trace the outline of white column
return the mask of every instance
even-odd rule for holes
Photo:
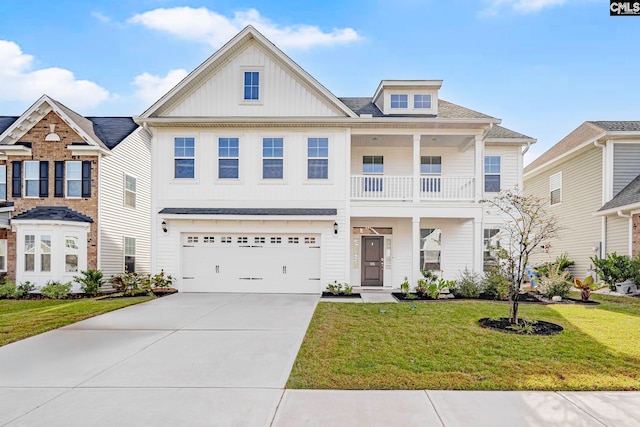
[[[416,284],[417,280],[421,277],[420,254],[419,250],[420,248],[420,217],[413,217],[412,220],[412,270],[411,275],[409,278],[410,287],[413,288]]]
[[[413,137],[413,200],[416,204],[420,199],[420,168],[421,162],[420,149],[420,145],[421,135],[415,134]]]
[[[483,220],[475,218],[473,220],[473,266],[472,270],[477,273],[482,274],[483,270],[483,239],[484,241]]]
[[[480,136],[476,136],[475,139],[474,151],[475,159],[475,200],[476,202],[482,199],[483,195],[484,179],[483,181],[484,169],[484,142]]]

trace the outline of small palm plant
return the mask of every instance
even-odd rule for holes
[[[581,291],[581,297],[582,301],[588,301],[590,297],[591,293],[591,288],[594,282],[593,276],[589,276],[582,280],[578,278],[574,278],[574,286]]]

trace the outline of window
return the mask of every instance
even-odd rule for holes
[[[174,140],[175,178],[195,178],[195,138],[175,138]]]
[[[81,197],[82,193],[82,162],[78,161],[67,161],[65,166],[66,174],[66,197]]]
[[[259,244],[264,244],[266,240],[266,238],[264,237],[254,237],[254,243]]]
[[[126,174],[124,176],[124,205],[135,208],[136,206],[136,178]]]
[[[270,239],[270,243],[274,244],[278,244],[282,243],[282,238],[280,237],[271,237]]]
[[[7,196],[7,172],[6,165],[0,165],[0,200],[6,200]],[[4,271],[2,270],[0,269],[0,271]]]
[[[384,163],[383,156],[363,156],[363,174],[383,174],[384,170]],[[383,179],[374,177],[364,177],[364,191],[383,191]]]
[[[0,241],[0,271],[2,272],[6,272],[7,270],[7,241],[8,240],[4,239]]]
[[[249,71],[244,73],[244,100],[259,100],[259,72],[253,71]]]
[[[414,108],[417,109],[430,109],[431,107],[431,95],[429,94],[414,94]]]
[[[291,244],[298,244],[299,242],[299,237],[288,237],[288,243]]]
[[[283,138],[263,138],[263,179],[283,179]]]
[[[25,259],[24,270],[27,272],[31,272],[35,271],[35,256],[36,250],[35,235],[25,235]]]
[[[24,161],[24,179],[25,197],[39,197],[39,161]]]
[[[500,243],[499,240],[499,229],[484,229],[483,250],[483,270],[486,271],[493,266],[497,266],[497,254]]]
[[[203,243],[211,243],[211,244],[215,243],[215,237],[213,236],[205,236],[203,239]]]
[[[440,156],[421,156],[421,174],[426,175],[440,175],[442,171],[442,162]],[[423,176],[421,179],[421,192],[440,192],[441,188],[441,180],[440,176]]]
[[[136,245],[136,239],[131,237],[124,237],[124,264],[125,272],[131,272],[129,273],[135,272]]]
[[[432,228],[428,229],[421,229],[420,232],[421,237],[420,242],[420,261],[421,269],[424,270],[436,271],[441,269],[441,230],[436,228]]]
[[[51,235],[40,235],[40,272],[51,272]]]
[[[248,237],[237,237],[237,243],[240,244],[247,244],[248,242]]]
[[[198,243],[198,237],[196,236],[188,236],[187,239],[187,243]]]
[[[562,200],[562,172],[559,172],[549,177],[550,197],[550,204],[553,205],[560,203]]]
[[[79,239],[78,236],[66,235],[65,238],[65,272],[78,272],[78,264],[79,250],[78,243]]]
[[[408,95],[406,94],[391,94],[390,98],[391,104],[391,108],[408,108]]]
[[[221,237],[221,243],[225,244],[230,243],[234,242],[233,241],[232,237]]]
[[[237,179],[239,176],[239,138],[218,138],[218,151],[219,163],[218,178],[223,179]]]
[[[308,138],[308,179],[328,179],[328,138]]]
[[[484,182],[484,192],[500,192],[500,156],[485,156],[484,173],[485,171]]]

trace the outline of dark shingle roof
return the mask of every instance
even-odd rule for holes
[[[372,98],[368,97],[347,97],[338,99],[342,102],[355,113],[359,115],[362,114],[372,114],[373,117],[384,117],[384,114],[380,111],[376,105],[372,103]]]
[[[7,128],[13,124],[18,118],[17,116],[0,116],[0,133],[4,132]]]
[[[63,221],[86,222],[92,223],[93,219],[87,216],[66,207],[50,206],[38,206],[18,215],[14,216],[11,220],[31,220],[54,221]]]
[[[625,187],[612,199],[599,209],[599,211],[604,211],[624,206],[633,204],[640,203],[640,175]]]
[[[363,114],[372,114],[373,117],[436,117],[435,115],[398,114],[388,115],[384,115],[373,102],[372,97],[346,97],[338,99],[358,115]],[[439,98],[438,103],[438,118],[471,119],[482,118],[493,119],[493,117],[478,112],[449,102]]]
[[[640,121],[588,121],[606,131],[633,131],[640,132]]]
[[[163,214],[205,215],[318,215],[329,216],[338,214],[336,209],[311,209],[289,208],[283,208],[279,209],[275,208],[164,208],[158,213]]]
[[[487,134],[486,137],[488,139],[533,139],[533,138],[498,125],[494,125]]]
[[[115,147],[138,127],[131,117],[87,117],[93,123],[96,136],[111,150]]]

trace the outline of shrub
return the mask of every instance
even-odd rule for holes
[[[353,291],[353,287],[346,283],[345,282],[344,287],[343,294],[346,295],[351,295]]]
[[[594,286],[594,280],[592,276],[588,276],[583,280],[578,278],[574,278],[574,286],[581,291],[581,299],[584,301],[588,301],[591,294],[592,287]]]
[[[556,257],[556,260],[551,263],[546,263],[536,267],[535,270],[538,276],[544,276],[548,275],[549,270],[551,266],[556,266],[562,271],[566,270],[570,267],[576,263],[573,261],[569,260],[567,251]]]
[[[606,258],[591,257],[591,260],[594,264],[595,270],[599,278],[609,286],[611,290],[615,290],[615,284],[631,279],[635,278],[640,261],[637,257],[634,261],[627,255],[619,255],[615,252],[606,255]]]
[[[546,297],[550,298],[554,296],[559,296],[563,298],[567,298],[572,285],[569,277],[569,273],[565,271],[562,271],[558,265],[551,265],[546,276],[541,276],[539,279],[540,284],[538,289],[540,293]]]
[[[6,278],[0,284],[0,299],[11,299],[18,298],[22,296],[19,289],[16,286],[8,277],[4,277]]]
[[[327,291],[328,292],[334,295],[339,295],[342,291],[342,284],[340,283],[335,282],[334,284],[328,284],[326,289]]]
[[[100,290],[104,282],[103,277],[103,273],[99,270],[88,270],[84,271],[81,271],[81,276],[74,276],[75,281],[80,284],[82,291],[88,294],[97,294]]]
[[[129,273],[124,273],[116,275],[111,277],[111,282],[113,287],[116,291],[121,292],[126,295],[134,295],[145,294],[148,292],[140,288],[145,284],[145,276],[139,275],[134,272]],[[148,279],[146,281],[148,284]]]
[[[487,297],[499,300],[508,300],[509,298],[510,281],[498,267],[494,267],[489,269],[485,274],[485,276],[482,281],[483,292]]]
[[[407,295],[410,293],[410,286],[408,281],[404,281],[400,286],[400,290],[402,294]]]
[[[439,296],[445,289],[453,286],[455,282],[453,281],[448,281],[440,278],[437,282],[432,282],[427,285],[427,293],[429,297],[436,300]]]
[[[18,289],[19,297],[23,297],[36,290],[36,286],[29,281],[27,281],[20,283],[20,284],[17,289]]]
[[[173,283],[173,277],[170,275],[166,275],[162,269],[161,272],[151,277],[150,282],[151,280],[151,288],[170,288]]]
[[[460,274],[455,284],[452,288],[454,295],[457,296],[467,298],[478,298],[482,289],[480,276],[478,274],[471,271],[466,267]]]
[[[39,290],[45,297],[53,299],[66,299],[71,290],[72,286],[71,282],[63,283],[65,284],[55,281],[48,281],[45,286],[44,286]]]

